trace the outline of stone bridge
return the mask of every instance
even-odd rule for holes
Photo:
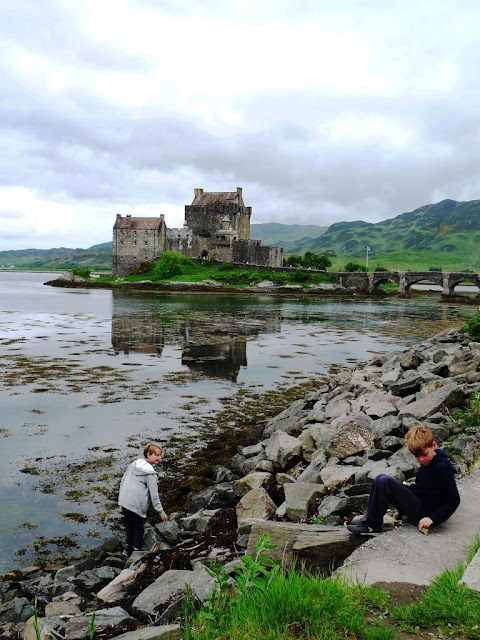
[[[389,271],[387,272],[353,272],[337,273],[338,283],[347,288],[351,287],[363,292],[374,294],[380,292],[379,285],[391,281],[395,282],[399,288],[398,294],[404,296],[409,295],[409,291],[411,286],[418,283],[425,282],[441,285],[442,289],[441,296],[451,296],[455,295],[455,287],[461,283],[470,282],[474,284],[478,289],[477,295],[480,295],[480,274],[454,272],[450,273],[438,272]]]

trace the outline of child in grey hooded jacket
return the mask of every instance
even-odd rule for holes
[[[135,550],[141,550],[143,545],[144,525],[150,500],[154,509],[160,513],[162,521],[167,521],[168,517],[163,508],[158,493],[157,474],[153,466],[159,463],[162,457],[162,448],[154,443],[148,443],[144,449],[144,458],[137,459],[129,465],[121,480],[118,503],[122,507],[126,528],[126,544],[124,555],[129,555]]]

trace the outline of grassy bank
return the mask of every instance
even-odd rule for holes
[[[480,545],[478,540],[467,559],[467,563],[438,576],[428,588],[406,584],[402,590],[382,590],[357,584],[353,585],[334,577],[319,577],[310,573],[283,569],[262,555],[262,551],[268,550],[268,539],[259,539],[256,558],[242,558],[242,566],[236,570],[236,585],[229,587],[219,568],[213,567],[212,574],[215,578],[217,587],[206,607],[197,609],[192,594],[186,600],[182,615],[182,624],[185,640],[295,640],[338,640],[346,638],[364,640],[405,640],[414,638],[473,639],[480,638],[480,594],[459,583],[467,565]]]

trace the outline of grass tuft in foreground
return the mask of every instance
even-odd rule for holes
[[[316,640],[393,640],[407,637],[425,638],[429,637],[466,639],[480,639],[480,593],[458,583],[467,565],[460,565],[456,570],[445,572],[436,578],[417,602],[408,606],[393,606],[387,592],[358,584],[352,585],[338,577],[323,577],[304,571],[297,571],[295,567],[280,569],[275,562],[269,576],[266,570],[270,563],[262,554],[272,548],[266,536],[258,541],[256,556],[238,568],[235,586],[218,570],[212,571],[217,587],[206,606],[195,611],[195,598],[186,598],[181,623],[185,640]],[[478,539],[466,560],[468,564],[480,546]]]

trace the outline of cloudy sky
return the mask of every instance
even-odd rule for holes
[[[110,240],[116,213],[139,215],[165,214],[168,227],[180,227],[196,186],[208,191],[229,191],[243,186],[245,203],[253,208],[252,223],[275,222],[326,225],[341,221],[363,220],[377,222],[446,198],[461,200],[480,199],[480,4],[474,0],[175,0],[0,0],[0,250],[29,248],[84,247]]]

